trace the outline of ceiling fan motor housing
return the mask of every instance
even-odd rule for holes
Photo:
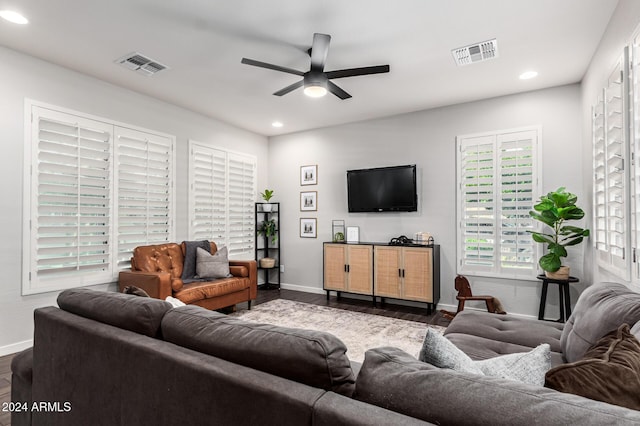
[[[323,72],[310,71],[304,74],[304,88],[311,86],[320,87],[327,89],[328,85],[328,80]]]

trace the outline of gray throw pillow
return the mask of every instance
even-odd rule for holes
[[[222,247],[213,255],[198,246],[197,250],[196,269],[196,273],[199,278],[206,279],[214,279],[230,277],[231,276],[229,266],[228,256],[226,247]]]
[[[517,353],[504,355],[481,361],[474,361],[445,337],[428,329],[419,357],[419,360],[441,368],[447,368],[463,372],[503,378],[540,386],[544,385],[546,372],[551,368],[550,353],[550,344],[542,344],[527,353]]]

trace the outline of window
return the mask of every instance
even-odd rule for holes
[[[241,258],[253,257],[255,236],[254,213],[254,203],[256,195],[256,161],[255,157],[206,146],[190,140],[189,173],[189,239],[212,239],[219,245],[228,246],[230,257]]]
[[[518,278],[534,278],[537,270],[538,244],[534,243],[528,231],[536,227],[528,214],[539,197],[538,182],[540,128],[528,128],[482,134],[458,136],[457,141],[458,158],[457,163],[459,233],[458,238],[458,272],[475,275]]]
[[[128,266],[132,248],[138,245],[158,241],[170,241],[173,231],[173,204],[171,196],[173,181],[173,138],[118,126],[105,120],[58,108],[28,102],[28,129],[25,146],[25,207],[24,248],[23,295],[114,281],[119,270]]]
[[[592,123],[594,180],[593,184],[594,192],[594,236],[593,240],[597,261],[599,265],[624,279],[629,279],[629,254],[630,236],[627,230],[630,223],[629,181],[630,177],[629,145],[628,100],[625,80],[627,55],[625,50],[625,54],[616,65],[609,76],[602,94],[592,109]]]

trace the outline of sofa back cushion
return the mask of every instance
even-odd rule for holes
[[[574,362],[582,358],[590,347],[594,345],[605,335],[615,330],[625,322],[632,327],[640,320],[640,294],[619,283],[606,282],[589,286],[580,296],[575,307],[562,332],[560,343],[564,357],[567,362]]]
[[[398,348],[385,347],[368,350],[356,382],[355,399],[437,424],[448,425],[481,425],[528,426],[532,424],[559,425],[575,425],[632,424],[640,420],[640,412],[536,386],[505,379],[453,371],[449,369],[441,369],[420,361]]]
[[[134,249],[131,261],[132,265],[132,270],[147,272],[163,272],[170,273],[172,278],[180,278],[182,274],[184,261],[183,252],[180,245],[175,243],[168,243],[164,244],[139,246]]]
[[[60,293],[57,299],[58,306],[63,310],[83,317],[148,336],[153,337],[159,336],[161,320],[165,314],[172,308],[171,304],[161,300],[151,298],[119,293],[93,290],[84,288],[66,290]]]
[[[353,394],[355,381],[344,344],[336,337],[328,333],[283,327],[267,324],[252,323],[194,306],[185,306],[174,309],[162,319],[162,332],[165,340],[179,345],[242,365],[315,387],[349,396]]]

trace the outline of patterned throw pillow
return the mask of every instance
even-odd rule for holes
[[[445,337],[428,329],[419,357],[419,360],[441,368],[447,368],[468,373],[499,377],[539,386],[544,386],[545,374],[551,367],[550,354],[550,345],[542,344],[527,353],[516,353],[504,355],[481,361],[474,361]]]
[[[220,248],[214,255],[212,255],[202,248],[198,247],[197,249],[196,272],[197,276],[202,279],[214,279],[230,277],[229,261],[228,260],[227,248],[225,247]]]

